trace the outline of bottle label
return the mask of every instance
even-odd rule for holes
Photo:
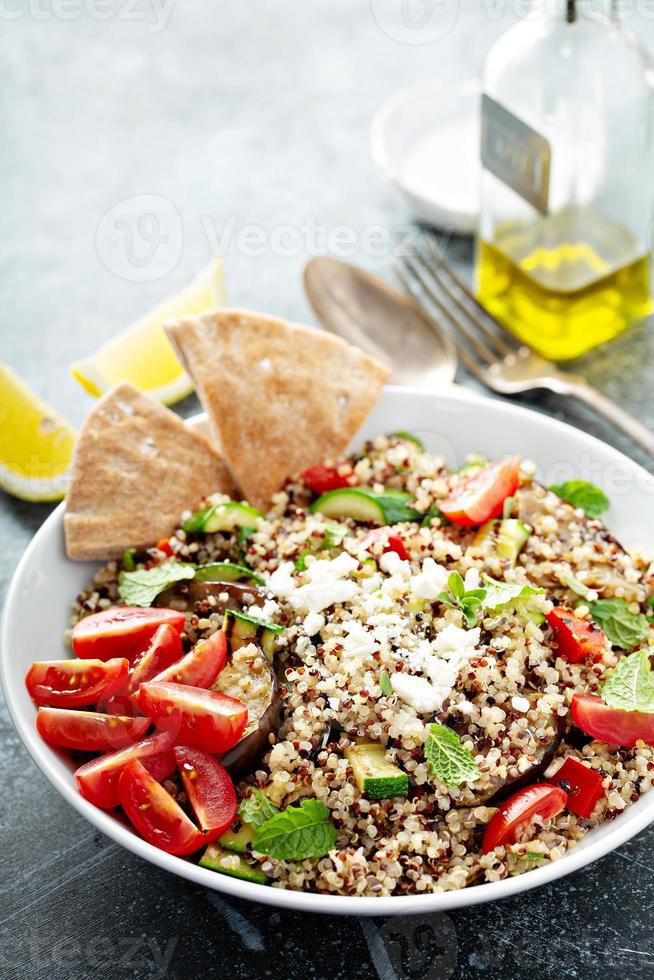
[[[551,156],[551,148],[548,140],[487,95],[482,95],[481,129],[481,160],[484,167],[545,216],[548,212],[548,199]]]

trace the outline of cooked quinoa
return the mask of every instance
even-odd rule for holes
[[[651,788],[654,771],[654,749],[644,743],[627,750],[589,739],[571,724],[569,710],[574,692],[597,693],[621,654],[607,642],[597,663],[569,663],[558,656],[552,631],[543,617],[557,604],[577,607],[576,615],[590,615],[568,583],[572,578],[603,598],[622,598],[642,611],[652,590],[654,570],[645,558],[625,551],[599,520],[593,520],[535,482],[532,468],[524,463],[513,509],[532,531],[514,564],[498,556],[493,536],[445,522],[435,509],[463,477],[407,439],[379,437],[350,460],[358,485],[408,491],[419,514],[437,516],[394,526],[405,544],[409,562],[369,540],[370,526],[308,513],[311,495],[300,482],[288,484],[255,532],[239,543],[235,534],[188,534],[178,529],[169,541],[175,559],[199,564],[227,560],[248,564],[267,584],[245,597],[249,613],[286,628],[277,641],[275,661],[282,701],[281,724],[255,770],[236,786],[240,799],[259,786],[276,806],[285,807],[309,796],[325,803],[338,833],[337,847],[325,857],[296,862],[271,859],[250,850],[245,856],[276,887],[346,895],[382,896],[445,891],[506,878],[559,858],[591,829],[613,818]],[[482,855],[481,837],[502,795],[532,779],[550,779],[570,756],[601,774],[605,793],[587,820],[566,810],[544,823],[537,818],[522,826],[517,842]],[[360,793],[344,750],[360,740],[383,744],[387,759],[409,775],[409,795],[373,800]],[[481,611],[473,627],[460,609],[437,600],[455,570],[472,590],[489,576],[500,582],[525,582],[544,591],[491,612]],[[474,756],[482,778],[451,788],[435,778],[423,753],[430,723],[446,723]],[[110,562],[76,601],[73,621],[118,603],[119,562]],[[223,614],[217,596],[199,599],[186,614],[185,647],[222,628]],[[169,558],[154,548],[143,559],[146,568]],[[393,693],[382,693],[384,673]]]

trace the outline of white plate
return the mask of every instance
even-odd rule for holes
[[[476,231],[479,215],[480,175],[480,87],[476,80],[471,79],[464,82],[452,83],[433,83],[402,90],[391,97],[375,114],[371,127],[371,149],[374,162],[385,178],[406,200],[415,219],[461,234],[471,234]]]
[[[194,882],[237,897],[285,908],[334,914],[382,915],[435,912],[502,898],[551,882],[592,862],[619,846],[654,820],[654,793],[649,793],[618,818],[591,832],[580,844],[555,863],[507,880],[441,894],[378,898],[353,898],[288,891],[231,879],[154,848],[111,815],[92,806],[76,792],[71,765],[63,754],[51,749],[39,737],[34,727],[35,711],[24,686],[24,676],[33,659],[55,659],[67,654],[60,638],[68,624],[70,602],[91,576],[96,565],[68,561],[64,553],[62,528],[63,508],[61,504],[39,530],[24,554],[10,586],[3,617],[1,677],[11,716],[26,747],[44,774],[67,801],[101,831],[140,857]],[[432,450],[445,453],[450,463],[460,464],[468,452],[481,451],[493,458],[515,452],[539,462],[540,475],[547,483],[575,477],[591,479],[608,491],[612,504],[608,524],[617,537],[626,544],[652,544],[642,536],[651,532],[651,503],[654,479],[627,458],[592,437],[545,416],[509,404],[451,390],[439,395],[406,388],[388,387],[354,443],[377,434],[397,430],[409,430],[421,436]]]

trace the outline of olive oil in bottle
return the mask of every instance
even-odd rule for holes
[[[548,0],[534,19],[521,21],[497,42],[487,58],[482,106],[482,207],[477,249],[477,296],[489,311],[522,340],[545,356],[557,360],[571,359],[616,336],[631,322],[652,312],[649,251],[654,193],[654,101],[642,54],[614,22],[593,14],[592,3]]]

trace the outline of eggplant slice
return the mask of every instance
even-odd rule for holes
[[[279,728],[282,704],[277,678],[271,664],[261,649],[251,643],[235,651],[221,672],[212,689],[243,701],[248,707],[248,722],[239,742],[222,757],[222,762],[236,781],[254,770],[262,757],[271,745],[269,736]]]
[[[250,603],[261,599],[263,594],[257,586],[233,582],[200,582],[193,580],[184,580],[173,587],[162,592],[155,601],[155,606],[169,608],[184,612],[195,612],[197,604],[215,597],[216,603],[212,606],[211,611],[222,614],[228,609],[239,611]]]

